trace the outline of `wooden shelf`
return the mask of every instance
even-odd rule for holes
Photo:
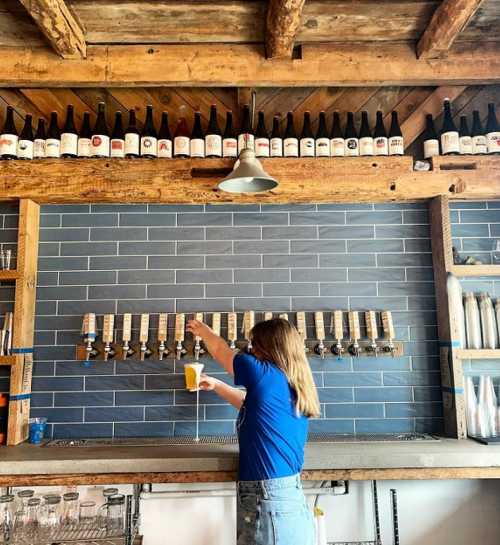
[[[490,199],[500,197],[500,158],[453,158],[453,162],[447,157],[436,158],[432,171],[413,171],[413,158],[408,156],[398,157],[310,158],[295,159],[280,158],[262,160],[263,167],[281,183],[274,191],[257,194],[228,194],[217,189],[217,183],[232,170],[234,161],[225,159],[128,160],[116,159],[9,161],[0,162],[0,200],[30,199],[40,203],[114,202],[119,203],[242,203],[369,202],[378,202],[426,200],[441,195],[447,195],[455,199]]]
[[[455,276],[460,277],[467,277],[494,276],[500,277],[500,265],[491,265],[453,265],[450,270]]]
[[[7,356],[0,356],[0,366],[10,366],[15,365],[15,364],[17,360],[15,355],[11,355]]]
[[[463,360],[464,359],[500,359],[500,349],[493,350],[487,349],[459,349],[454,351],[454,355],[458,358]]]

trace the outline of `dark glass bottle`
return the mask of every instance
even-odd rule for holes
[[[441,149],[443,155],[449,155],[458,154],[460,150],[459,141],[459,133],[452,118],[451,109],[451,105],[449,99],[445,99],[443,108],[444,110],[443,124],[441,132]]]
[[[254,132],[252,128],[252,124],[250,111],[250,107],[246,104],[243,109],[242,121],[240,129],[238,135],[238,154],[240,154],[242,150],[246,148],[250,149],[254,152]]]
[[[428,159],[432,157],[440,155],[440,148],[438,136],[435,128],[433,119],[432,114],[426,114],[426,127],[423,136],[424,158]]]
[[[136,118],[136,114],[134,109],[129,109],[129,122],[127,128],[125,132],[125,156],[128,158],[135,158],[139,157],[140,153],[140,134],[139,130],[137,126]]]
[[[220,128],[218,124],[217,115],[217,110],[216,105],[211,105],[209,121],[207,131],[205,137],[205,151],[206,157],[222,157],[222,136]]]
[[[173,146],[172,139],[170,131],[169,124],[168,112],[164,111],[162,113],[160,129],[158,135],[158,158],[172,158],[172,152]]]
[[[330,153],[332,157],[345,156],[345,144],[344,135],[342,131],[340,120],[340,114],[336,111],[333,115],[332,128],[330,136]]]
[[[17,156],[18,134],[14,120],[14,110],[12,106],[7,106],[6,116],[5,121],[0,139],[0,155],[2,159],[15,159]]]
[[[190,134],[186,119],[184,117],[180,117],[177,122],[176,129],[174,135],[174,157],[179,158],[186,158],[190,156]]]
[[[110,150],[110,156],[113,158],[125,158],[125,135],[123,127],[122,115],[122,111],[116,111],[114,125],[113,130],[111,135]]]
[[[311,115],[309,111],[304,112],[303,125],[300,141],[300,157],[315,157],[315,141],[311,125]]]
[[[194,120],[190,143],[190,153],[191,157],[200,158],[205,157],[205,141],[201,121],[201,112],[195,112],[194,116]]]
[[[359,141],[357,132],[355,127],[354,120],[354,112],[348,112],[344,138],[345,142],[345,156],[359,156]]]
[[[84,112],[78,140],[78,157],[83,157],[87,158],[91,156],[91,141],[92,133],[90,125],[90,112]]]
[[[359,135],[359,151],[360,155],[365,156],[370,156],[374,154],[373,138],[369,123],[368,112],[364,110],[361,115],[361,123]]]
[[[273,116],[273,122],[270,143],[270,157],[283,157],[283,139],[281,135],[280,124],[280,120],[279,116]]]
[[[330,139],[328,135],[326,119],[326,113],[322,110],[319,115],[319,120],[318,129],[316,134],[315,145],[315,155],[318,157],[330,157]]]
[[[478,110],[473,110],[472,138],[472,153],[480,155],[487,154],[488,150],[487,141],[483,127],[481,122],[480,115]]]
[[[389,147],[389,155],[396,155],[400,156],[404,155],[404,141],[401,129],[399,123],[398,118],[398,114],[396,111],[392,111],[391,114],[391,126],[390,126],[388,143]]]
[[[286,157],[299,157],[299,143],[295,129],[294,124],[293,112],[287,112],[287,123],[284,135],[283,145],[284,155]]]
[[[238,141],[236,133],[233,124],[233,115],[231,111],[228,111],[226,115],[226,123],[224,132],[222,145],[223,149],[223,157],[232,157],[234,158],[238,156]]]
[[[91,152],[92,157],[110,157],[110,145],[109,130],[106,122],[105,111],[105,104],[102,102],[98,104],[98,112],[96,122],[92,133]]]
[[[256,129],[255,138],[255,151],[256,157],[270,157],[270,144],[269,135],[266,128],[265,123],[264,112],[259,110],[258,115],[258,121]]]
[[[500,154],[500,128],[497,119],[495,109],[495,105],[492,103],[488,103],[488,115],[486,127],[486,135],[488,150],[488,154]]]
[[[49,127],[47,132],[46,145],[46,158],[56,158],[60,157],[60,129],[59,129],[57,112],[51,112],[50,119]]]
[[[461,155],[468,155],[472,154],[472,139],[471,134],[469,130],[466,116],[461,116],[460,119],[459,140],[460,152]]]
[[[46,158],[46,137],[45,120],[41,118],[38,121],[37,130],[35,134],[34,144],[33,151],[33,156],[35,159]]]
[[[32,114],[26,114],[23,128],[20,134],[18,142],[17,157],[24,160],[29,160],[33,159],[33,142],[34,140],[32,124]]]
[[[382,111],[376,111],[376,123],[374,133],[374,155],[379,156],[386,156],[389,154],[387,133],[385,128]]]
[[[153,105],[147,105],[146,112],[146,117],[141,134],[140,145],[141,157],[148,158],[157,158],[157,132],[154,125],[153,114]]]
[[[78,136],[74,122],[74,108],[71,104],[67,106],[66,120],[61,135],[60,156],[66,158],[75,158],[78,154]]]

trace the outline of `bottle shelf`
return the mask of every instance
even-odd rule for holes
[[[454,351],[454,355],[458,358],[462,360],[471,359],[500,359],[500,349],[459,349]]]
[[[465,277],[477,277],[486,276],[493,277],[497,276],[500,277],[500,265],[492,265],[488,264],[486,265],[453,265],[450,270],[455,276],[464,278]]]

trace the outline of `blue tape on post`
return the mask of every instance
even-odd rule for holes
[[[440,347],[445,347],[460,348],[460,341],[440,341],[439,344]]]
[[[12,348],[11,350],[12,354],[24,354],[33,353],[34,349],[32,348]]]
[[[10,401],[14,401],[27,399],[31,398],[31,393],[25,393],[27,394],[22,394],[10,395],[9,397]]]
[[[443,385],[442,390],[449,393],[462,394],[464,393],[464,389],[463,388],[445,387]]]

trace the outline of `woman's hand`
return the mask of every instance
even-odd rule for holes
[[[206,324],[200,321],[192,319],[188,321],[187,326],[187,331],[191,333],[196,337],[200,337],[202,340],[206,340],[207,336],[213,331]]]
[[[199,386],[201,390],[207,391],[211,391],[215,390],[216,386],[220,381],[217,379],[204,374],[202,374],[200,378]]]

